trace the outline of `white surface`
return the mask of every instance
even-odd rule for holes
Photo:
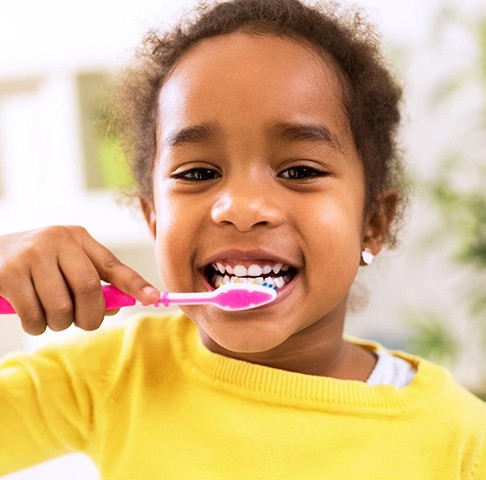
[[[97,480],[100,478],[96,468],[89,458],[81,454],[70,454],[21,471],[9,475],[1,476],[2,480]]]

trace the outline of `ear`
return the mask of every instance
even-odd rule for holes
[[[153,237],[155,238],[156,234],[156,218],[155,209],[153,203],[153,199],[144,196],[139,198],[141,208],[145,218],[146,222]]]
[[[390,228],[396,214],[399,197],[398,192],[394,189],[387,189],[380,194],[371,210],[367,214],[363,230],[363,240],[362,249],[367,248],[375,255],[377,255],[387,240],[390,234]]]

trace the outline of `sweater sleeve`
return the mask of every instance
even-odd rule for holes
[[[103,397],[103,389],[110,372],[110,353],[113,353],[113,342],[107,341],[107,334],[98,335],[85,333],[66,344],[48,347],[33,354],[11,354],[4,358],[0,363],[0,475],[19,470],[66,453],[84,450],[95,420],[95,402]]]
[[[486,479],[486,434],[483,438],[482,448],[480,450],[478,456],[471,473],[470,480],[481,480]]]

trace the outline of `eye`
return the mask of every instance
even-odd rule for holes
[[[286,169],[278,175],[282,178],[293,180],[305,180],[317,177],[326,176],[327,174],[326,172],[318,170],[314,168],[306,166],[297,166]]]
[[[172,175],[173,178],[185,180],[195,182],[202,182],[216,179],[220,177],[220,173],[215,170],[208,168],[194,168],[179,172]]]

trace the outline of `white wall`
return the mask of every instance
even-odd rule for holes
[[[103,69],[111,70],[119,66],[138,42],[146,28],[158,23],[170,23],[171,14],[194,2],[161,0],[85,0],[81,2],[18,0],[2,4],[0,18],[0,184],[0,234],[55,223],[73,223],[85,225],[94,237],[114,250],[152,280],[156,281],[155,269],[150,256],[150,237],[139,216],[118,207],[109,192],[87,192],[84,187],[78,120],[79,106],[76,99],[75,78],[79,72]],[[364,6],[383,32],[388,46],[405,44],[409,57],[401,69],[406,81],[408,98],[404,136],[410,165],[416,171],[425,174],[431,171],[443,143],[458,133],[458,125],[467,126],[467,104],[456,108],[453,115],[430,116],[424,104],[427,91],[442,73],[468,61],[468,43],[459,38],[453,38],[447,55],[434,49],[429,37],[430,23],[443,1],[403,0],[361,0],[353,3]],[[444,305],[454,314],[454,305],[450,305],[450,279],[461,274],[444,264],[442,256],[418,258],[413,243],[430,217],[421,203],[415,203],[412,220],[401,250],[386,256],[360,280],[371,292],[369,308],[351,317],[348,331],[353,334],[395,339],[398,344],[404,328],[395,319],[400,305],[410,303],[418,305]],[[82,457],[74,455],[4,478],[11,479],[95,479],[97,474],[90,462]],[[22,334],[14,316],[0,319],[0,349],[32,348],[51,338],[52,333],[35,340]],[[467,363],[456,372],[465,383],[474,383],[473,359],[466,359]],[[480,4],[482,0],[456,0],[448,2],[466,11]],[[133,251],[146,252],[135,256]]]

